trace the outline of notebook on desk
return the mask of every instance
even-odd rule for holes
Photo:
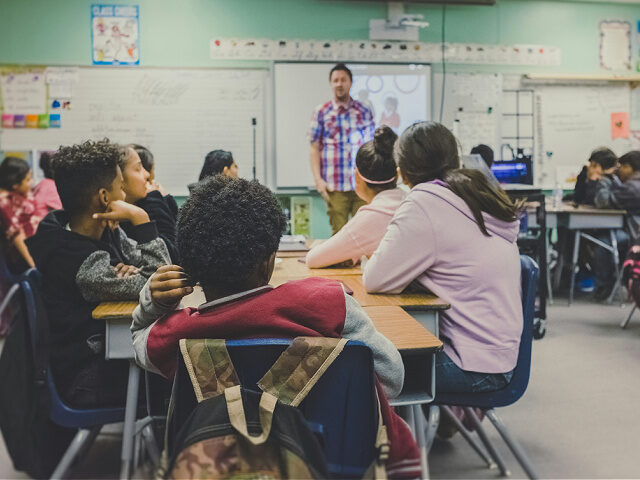
[[[279,252],[294,251],[307,251],[310,249],[307,245],[306,237],[303,235],[283,235],[280,240],[278,250]]]

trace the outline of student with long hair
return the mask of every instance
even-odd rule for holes
[[[441,392],[469,392],[492,391],[502,388],[510,381],[516,363],[523,324],[521,304],[519,251],[516,242],[519,226],[516,208],[504,191],[491,185],[481,171],[459,169],[458,145],[454,135],[443,125],[433,122],[421,122],[410,126],[399,138],[394,152],[403,180],[412,190],[398,209],[381,243],[365,266],[363,280],[368,292],[400,292],[414,281],[451,304],[451,309],[441,313],[439,327],[445,350],[436,353],[436,389]]]
[[[356,157],[355,182],[355,193],[368,205],[362,206],[350,221],[331,238],[311,250],[306,257],[306,263],[311,268],[320,268],[343,262],[357,263],[362,256],[371,256],[383,237],[390,221],[406,194],[403,190],[397,187],[397,170],[393,156],[393,149],[397,136],[389,126],[381,126],[375,132],[374,139],[363,144],[358,151]]]

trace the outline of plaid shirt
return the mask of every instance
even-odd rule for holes
[[[333,100],[317,107],[313,114],[308,136],[310,143],[319,143],[321,155],[321,174],[330,189],[337,191],[352,191],[355,187],[354,181],[355,159],[358,148],[364,143],[372,139],[375,127],[372,112],[361,103],[351,98],[346,106],[338,106]]]
[[[5,233],[7,241],[11,243],[18,234],[23,233],[27,239],[34,234],[41,219],[41,217],[35,213],[35,204],[31,193],[26,197],[18,193],[12,191],[0,190],[0,223]]]

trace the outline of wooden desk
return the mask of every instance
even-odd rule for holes
[[[443,343],[434,335],[426,329],[407,312],[398,306],[386,306],[368,306],[363,308],[373,321],[377,330],[387,337],[396,347],[400,351],[432,349],[439,349]],[[131,339],[129,328],[134,310],[137,306],[137,302],[103,302],[93,312],[93,319],[106,321],[111,330],[107,338],[107,350],[108,358],[132,358]],[[122,347],[127,347],[131,354],[123,357],[120,353],[116,356],[113,355],[115,349],[122,351]],[[126,340],[123,341],[122,337],[114,338],[114,331],[125,336]],[[192,307],[191,302],[184,302]]]
[[[411,350],[430,350],[442,348],[442,341],[426,329],[419,323],[407,312],[400,307],[394,306],[374,306],[363,308],[372,320],[377,330],[390,340],[399,351],[407,352]]]
[[[285,258],[280,258],[281,262],[275,264],[273,276],[280,285],[291,279],[296,279],[319,276],[322,277],[326,276],[345,275],[361,275],[362,271],[359,265],[354,267],[346,268],[308,268],[306,264],[299,261],[301,257],[289,257]]]

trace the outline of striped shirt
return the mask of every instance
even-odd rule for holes
[[[346,106],[336,104],[333,100],[319,106],[314,111],[308,136],[310,143],[319,143],[321,156],[321,173],[329,189],[337,191],[352,191],[355,187],[354,181],[355,159],[358,148],[364,143],[372,139],[375,127],[372,112],[361,103],[351,98]]]

